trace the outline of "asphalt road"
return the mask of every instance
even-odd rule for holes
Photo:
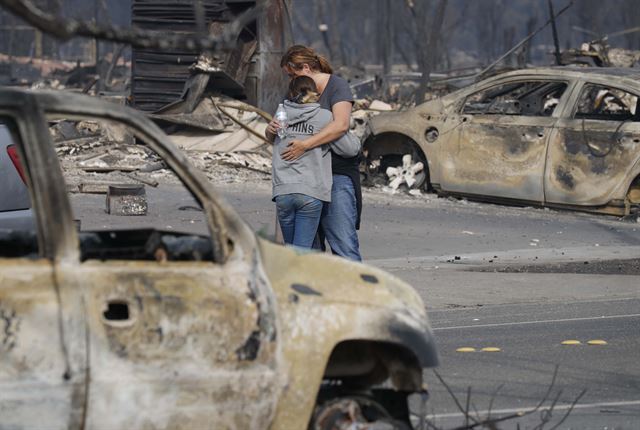
[[[408,282],[420,293],[427,306],[441,356],[440,374],[462,406],[466,405],[467,389],[471,386],[470,409],[485,419],[491,404],[492,416],[506,416],[530,410],[544,400],[540,409],[515,421],[503,422],[499,428],[533,428],[548,418],[546,429],[558,424],[582,391],[587,390],[559,428],[600,429],[640,429],[640,277],[636,276],[640,249],[640,225],[634,220],[622,221],[614,217],[531,208],[513,207],[437,198],[433,196],[390,196],[376,190],[365,192],[363,224],[360,236],[362,253],[366,262],[385,269]],[[273,232],[274,212],[269,200],[269,184],[225,186],[225,195],[253,227],[267,233]],[[431,371],[425,376],[432,396],[428,404],[429,419],[440,428],[454,428],[465,423],[463,416],[445,387]],[[607,345],[588,345],[589,340],[603,340]],[[564,340],[578,340],[579,345],[562,345]],[[476,352],[456,352],[463,347],[474,348]],[[481,351],[487,347],[500,348],[498,352]],[[556,366],[557,376],[548,394]]]
[[[480,417],[487,418],[491,401],[494,416],[503,416],[534,409],[538,403],[546,399],[542,409],[552,410],[550,426],[557,424],[583,390],[587,390],[561,428],[638,428],[640,424],[640,358],[640,299],[622,299],[601,301],[557,304],[497,305],[461,310],[431,311],[431,318],[442,361],[438,372],[462,405],[466,408],[467,388],[471,387],[471,411],[477,410]],[[442,383],[430,372],[427,377],[432,396],[429,408],[435,416],[429,417],[442,427],[451,428],[464,423],[463,415]],[[534,413],[518,422],[532,426],[541,423],[541,413]],[[558,366],[557,377],[548,395],[556,366]],[[567,340],[580,341],[578,345],[562,345]],[[498,352],[484,352],[482,348],[499,348]],[[476,352],[458,352],[461,348],[473,348]],[[589,345],[594,341],[605,341],[607,345]],[[515,423],[504,424],[504,428],[515,428]],[[558,395],[556,407],[550,407]]]
[[[359,235],[364,262],[383,268],[411,284],[422,297],[429,312],[441,356],[440,374],[465,408],[467,389],[471,387],[470,409],[485,417],[493,397],[492,414],[507,415],[532,409],[543,400],[546,409],[559,394],[547,429],[558,423],[583,389],[587,390],[560,428],[640,429],[640,279],[637,275],[640,256],[640,224],[611,217],[534,208],[510,207],[425,196],[387,195],[378,190],[367,190],[364,197],[363,225]],[[196,202],[166,184],[147,191],[151,204],[147,221],[128,218],[122,222],[162,221],[162,228],[202,232],[206,230],[201,213],[191,209]],[[221,186],[223,194],[253,229],[267,236],[274,234],[275,212],[270,197],[270,181]],[[454,428],[465,421],[445,388],[430,371],[426,376],[432,395],[428,405],[429,417],[441,428]],[[82,228],[98,228],[115,221],[103,211],[104,196],[75,196],[74,203],[89,221]],[[540,410],[519,420],[523,428],[534,428],[541,420]],[[558,373],[550,394],[545,396],[557,365]],[[588,340],[605,340],[607,345],[587,345]],[[579,340],[579,345],[561,345],[564,340]],[[506,422],[499,428],[516,428],[515,422]],[[461,347],[475,348],[476,352],[456,352]],[[499,352],[481,352],[484,347],[500,348]]]

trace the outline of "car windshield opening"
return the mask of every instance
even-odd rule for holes
[[[463,108],[463,113],[468,114],[501,115],[542,116],[551,116],[555,110],[568,85],[564,82],[533,81],[506,84],[480,91],[468,97]]]
[[[64,119],[51,122],[50,130],[63,172],[76,226],[79,232],[81,259],[154,260],[158,261],[175,260],[213,260],[209,228],[203,207],[180,177],[170,168],[161,155],[156,152],[130,128],[120,123],[95,119],[81,121]],[[187,252],[190,246],[193,252]]]

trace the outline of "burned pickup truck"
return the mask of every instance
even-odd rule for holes
[[[381,270],[322,254],[304,254],[257,237],[207,180],[149,119],[138,111],[82,95],[2,89],[0,93],[0,120],[17,151],[12,158],[30,194],[33,228],[0,229],[0,428],[111,428],[328,429],[355,423],[385,422],[394,429],[410,426],[407,398],[411,393],[424,393],[422,370],[439,362],[424,305],[414,289]],[[76,156],[68,145],[55,144],[48,125],[59,119],[82,121],[89,130],[96,120],[110,124],[111,130],[126,126],[137,140],[118,144],[100,157]],[[106,193],[112,213],[105,212],[105,194],[87,180],[108,169],[121,178],[137,178],[149,185],[145,201],[136,193],[131,201]],[[161,185],[137,175],[141,166],[132,166],[130,154],[139,154],[173,176]],[[113,165],[101,165],[107,156]]]
[[[640,203],[640,74],[636,69],[545,68],[514,71],[492,77],[438,99],[427,102],[405,112],[381,114],[371,119],[364,146],[367,159],[365,171],[369,175],[392,173],[399,177],[406,175],[408,185],[432,189],[439,193],[465,196],[477,199],[539,205],[622,215],[638,210]]]

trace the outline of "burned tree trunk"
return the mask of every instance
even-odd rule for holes
[[[416,12],[417,22],[418,52],[417,52],[419,68],[422,75],[420,85],[416,95],[416,101],[419,103],[425,101],[426,94],[431,84],[431,72],[434,70],[436,61],[439,57],[439,36],[442,29],[445,15],[448,3],[448,0],[439,0],[436,10],[431,21],[429,19],[428,2],[423,0],[417,4],[421,5],[417,14]],[[426,36],[426,29],[431,29]]]
[[[377,0],[378,12],[377,23],[379,30],[376,34],[377,57],[383,68],[382,73],[382,93],[387,97],[389,88],[388,83],[388,77],[391,72],[392,62],[393,48],[395,37],[393,30],[393,25],[391,0]]]
[[[332,61],[336,67],[344,64],[344,58],[342,49],[342,45],[340,42],[340,30],[338,22],[339,22],[337,14],[337,7],[336,0],[328,0],[329,14],[329,23],[330,21],[329,30],[329,42],[331,47]]]
[[[309,23],[302,13],[300,13],[300,7],[292,3],[291,8],[292,19],[302,35],[303,39],[302,43],[305,44],[310,45],[318,29],[313,27],[313,25]]]
[[[532,62],[531,49],[532,44],[531,44],[530,40],[523,45],[523,51],[522,60],[518,64],[519,67],[525,67]],[[532,34],[534,31],[537,24],[537,16],[532,16],[527,20],[526,29],[527,34]]]

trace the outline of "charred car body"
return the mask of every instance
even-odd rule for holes
[[[640,200],[640,113],[638,103],[640,92],[640,73],[633,69],[546,68],[514,71],[492,77],[438,99],[427,102],[405,112],[380,114],[370,120],[364,146],[367,157],[366,171],[371,174],[384,173],[387,167],[399,165],[402,155],[411,154],[414,161],[425,163],[424,174],[416,175],[417,186],[429,187],[442,194],[451,194],[486,200],[495,200],[625,215],[638,208]]]
[[[308,428],[331,428],[336,419],[365,421],[388,420],[409,423],[406,396],[423,390],[421,369],[437,365],[437,355],[422,301],[411,287],[378,269],[319,254],[305,254],[259,239],[218,195],[202,173],[190,166],[185,155],[173,146],[159,128],[139,112],[85,96],[50,92],[38,93],[0,89],[0,117],[12,136],[30,194],[36,227],[32,230],[0,230],[0,428]],[[202,235],[161,229],[87,230],[78,228],[60,162],[49,134],[47,121],[53,118],[103,119],[129,126],[187,186],[200,207],[210,234]]]

